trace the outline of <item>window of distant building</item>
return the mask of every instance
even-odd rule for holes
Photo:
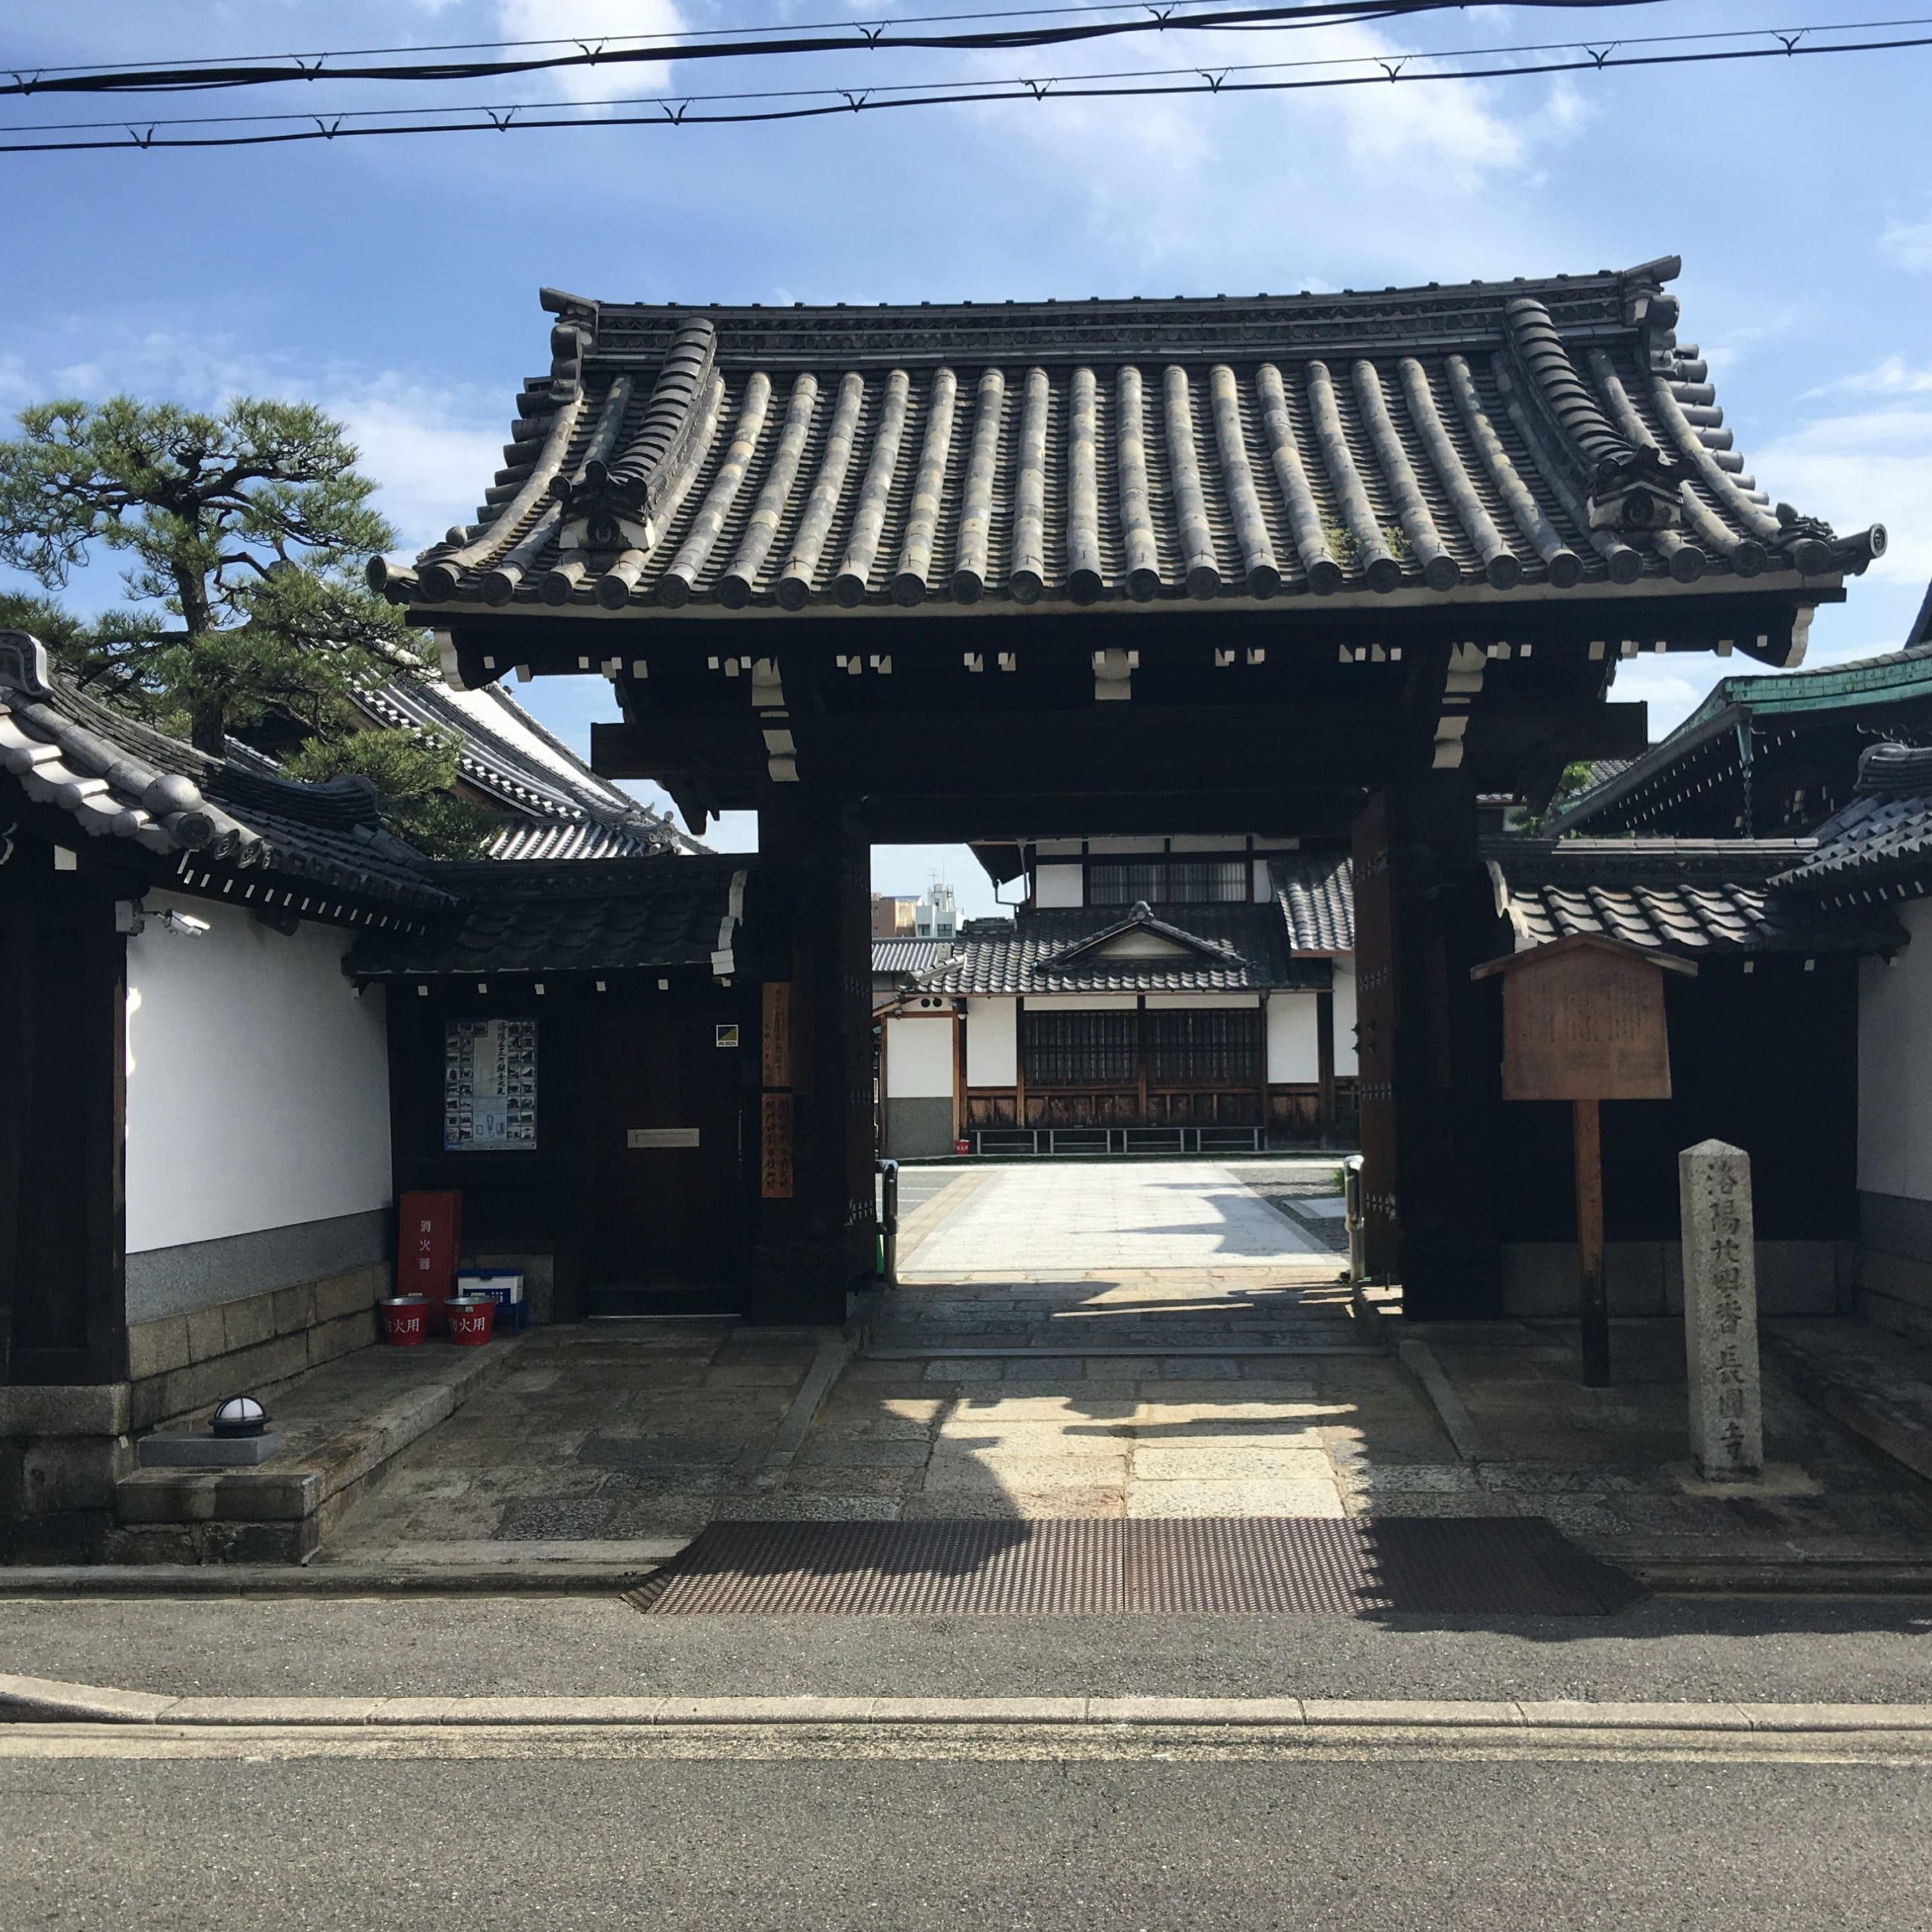
[[[1153,859],[1090,863],[1088,870],[1088,903],[1094,905],[1131,905],[1137,902],[1179,903],[1244,902],[1249,898],[1249,863],[1245,860],[1212,860]]]

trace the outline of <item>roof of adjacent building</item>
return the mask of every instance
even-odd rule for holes
[[[665,855],[647,858],[539,863],[488,860],[443,865],[438,870],[463,899],[461,913],[428,935],[370,935],[352,951],[345,969],[361,980],[545,974],[559,977],[699,968],[718,978],[732,976],[751,861],[743,857]]]
[[[972,996],[1063,993],[1244,992],[1326,986],[1331,974],[1327,960],[1296,960],[1289,952],[1285,923],[1274,904],[1164,905],[1158,918],[1142,906],[1124,915],[1117,907],[1018,911],[1010,934],[963,939],[955,955],[920,976],[914,985],[919,993]],[[1107,943],[1143,934],[1168,950],[1152,953],[1115,952]]]
[[[1276,899],[1287,924],[1289,946],[1295,952],[1312,955],[1352,954],[1355,949],[1352,863],[1349,854],[1309,854],[1272,857],[1271,870],[1276,883]]]
[[[302,783],[233,760],[212,757],[94,700],[53,671],[43,646],[20,632],[0,633],[0,768],[17,779],[30,801],[66,813],[81,834],[121,841],[176,864],[172,877],[190,889],[220,883],[251,907],[318,918],[365,918],[365,909],[342,904],[337,895],[430,911],[452,906],[452,895],[435,881],[430,861],[383,827],[374,787],[360,777]]]
[[[924,973],[952,955],[961,942],[950,939],[876,939],[872,941],[872,971],[875,975],[909,977]]]
[[[356,694],[357,707],[380,727],[438,730],[458,739],[458,769],[463,783],[507,820],[484,848],[486,857],[506,860],[644,857],[667,851],[700,851],[706,849],[676,829],[669,819],[595,773],[497,685],[462,691],[438,684],[406,680]]]
[[[770,614],[820,608],[943,608],[1264,599],[1309,592],[1349,601],[1397,591],[1560,589],[1720,575],[1836,579],[1884,549],[1881,528],[1846,538],[1772,500],[1744,471],[1696,345],[1677,341],[1674,257],[1625,272],[1339,295],[777,309],[602,303],[549,291],[552,361],[523,386],[504,459],[476,514],[408,568],[372,559],[371,583],[408,605],[672,611],[688,603]]]
[[[1857,918],[1826,914],[1805,896],[1780,890],[1780,880],[1810,860],[1816,847],[1812,839],[1727,840],[1531,838],[1504,836],[1482,840],[1481,854],[1491,869],[1500,913],[1506,915],[1515,930],[1518,951],[1578,934],[1595,934],[1683,957],[1767,952],[1890,952],[1903,942],[1903,931],[1888,913]]]
[[[1745,756],[1740,729],[1754,734],[1753,755],[1761,755],[1766,736],[1786,734],[1864,712],[1916,706],[1932,711],[1932,644],[1921,644],[1860,660],[1777,675],[1746,675],[1721,678],[1686,719],[1641,757],[1605,774],[1551,817],[1546,829],[1557,834],[1599,822],[1618,826],[1664,808],[1683,788],[1736,770]]]
[[[1780,884],[1814,892],[1829,906],[1844,906],[1924,896],[1932,876],[1932,751],[1888,741],[1869,746],[1860,758],[1854,799],[1819,828],[1810,853],[1780,876]]]

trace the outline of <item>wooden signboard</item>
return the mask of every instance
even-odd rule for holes
[[[767,1088],[783,1089],[792,1087],[792,986],[789,982],[768,981],[762,987],[762,1085]]]
[[[1476,977],[1500,973],[1504,979],[1503,1097],[1508,1100],[1667,1100],[1672,1094],[1663,983],[1664,970],[1695,971],[1694,967],[1614,942],[1580,935],[1477,968]]]
[[[1657,1100],[1672,1097],[1663,983],[1665,971],[1694,975],[1695,964],[1599,936],[1583,934],[1475,968],[1472,978],[1503,977],[1504,1002],[1503,1097],[1507,1100],[1568,1100],[1572,1104],[1581,1303],[1583,1380],[1589,1387],[1609,1384],[1608,1316],[1604,1272],[1599,1101],[1605,1100]]]
[[[788,1093],[768,1093],[762,1095],[760,1143],[761,1198],[767,1199],[792,1199],[794,1190],[793,1096]]]

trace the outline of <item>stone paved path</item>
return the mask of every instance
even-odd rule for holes
[[[1125,1269],[1276,1267],[1289,1256],[1327,1257],[1327,1249],[1248,1189],[1224,1164],[1198,1161],[1020,1164],[996,1168],[921,1245],[909,1261],[921,1276],[992,1271],[1024,1277]]]

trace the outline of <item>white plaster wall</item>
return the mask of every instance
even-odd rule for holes
[[[954,1024],[949,1014],[930,1019],[914,1017],[889,1019],[885,1023],[885,1073],[888,1099],[950,1098],[954,1091]]]
[[[292,937],[270,932],[236,907],[150,892],[146,928],[128,943],[127,1248],[131,1254],[354,1214],[384,1206],[392,1198],[389,1103],[383,995],[373,989],[358,999],[340,967],[352,936],[338,929],[305,923]],[[211,924],[207,934],[192,938],[162,929],[157,915],[172,906]]]
[[[1035,906],[1041,909],[1079,908],[1084,904],[1083,869],[1079,865],[1041,864],[1035,868]]]
[[[1130,994],[1101,994],[1027,995],[1026,1006],[1028,1011],[1133,1011],[1138,1004],[1136,995]]]
[[[967,1084],[970,1087],[1011,1088],[1017,1084],[1017,1005],[1015,999],[969,999],[966,1020]]]
[[[1354,1029],[1356,1022],[1355,975],[1352,959],[1337,958],[1333,962],[1333,982],[1335,1071],[1338,1076],[1355,1076],[1358,1070]]]
[[[1267,1008],[1267,1079],[1272,1083],[1314,1083],[1320,1078],[1315,993],[1276,993],[1270,997]]]
[[[1916,902],[1897,908],[1912,940],[1890,964],[1874,958],[1862,963],[1859,1014],[1859,1186],[1867,1192],[1932,1201],[1932,903]]]

